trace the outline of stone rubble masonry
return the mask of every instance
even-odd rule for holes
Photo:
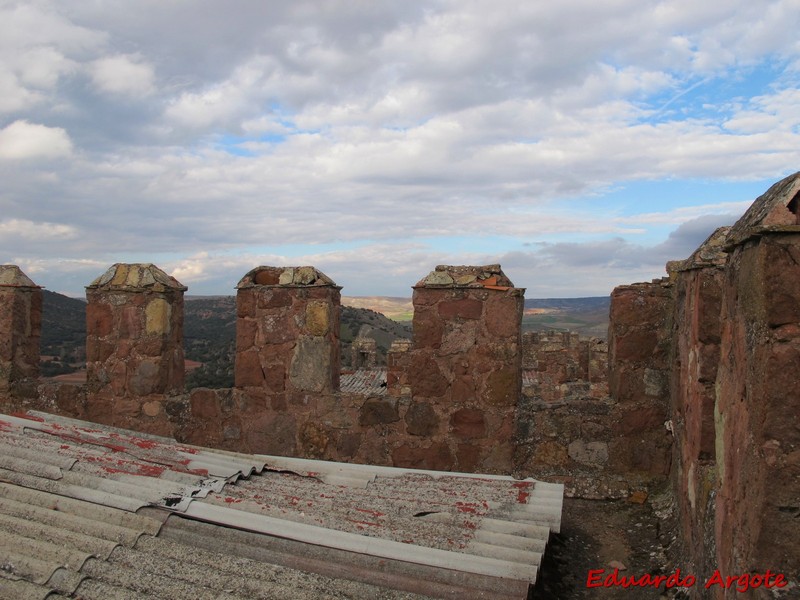
[[[409,375],[412,341],[400,338],[393,341],[387,355],[387,394],[394,397],[406,396],[411,397],[410,379]]]
[[[628,415],[651,416],[618,431],[621,437],[628,431],[630,455],[644,451],[631,442],[655,428],[663,417],[665,372],[669,391],[667,424],[674,437],[671,479],[679,536],[674,556],[675,566],[705,582],[717,569],[725,575],[778,572],[795,585],[800,578],[800,425],[800,375],[800,172],[772,185],[732,227],[716,230],[687,260],[668,263],[669,280],[617,288],[612,295],[610,334],[610,391],[615,404],[629,406]],[[734,587],[707,592],[701,585],[688,589],[691,598],[733,599],[743,597]],[[759,589],[752,597],[767,597]]]
[[[377,341],[374,339],[361,334],[364,332],[359,332],[359,335],[353,341],[351,345],[351,368],[356,369],[366,368],[368,369],[376,367],[377,358]]]
[[[25,396],[36,394],[35,383],[39,375],[41,319],[42,315],[42,289],[32,281],[15,265],[0,265],[0,393]]]
[[[410,351],[409,370],[412,405],[405,417],[408,432],[420,441],[412,440],[394,451],[394,459],[425,468],[437,468],[445,464],[462,471],[495,472],[512,469],[514,424],[517,403],[521,392],[521,320],[525,290],[514,287],[498,265],[483,266],[438,266],[413,288],[413,346]]]
[[[184,375],[183,332],[183,293],[187,288],[152,264],[118,264],[114,265],[87,287],[87,418],[97,422],[162,434],[170,434],[171,428],[166,410],[170,399],[183,393]]]
[[[672,312],[673,308],[672,285],[667,277],[650,282],[621,286],[612,290],[609,329],[609,392],[615,404],[615,424],[609,448],[609,459],[612,470],[619,472],[638,472],[654,478],[666,478],[670,470],[672,438],[668,430],[670,393],[669,386]]]
[[[278,267],[260,266],[247,273],[237,285],[237,323],[235,367],[235,387],[244,389],[260,388],[271,394],[283,395],[299,393],[333,393],[339,389],[340,360],[339,351],[340,288],[328,277],[313,267]]]
[[[548,331],[546,332],[527,332],[522,335],[522,370],[528,376],[523,378],[523,395],[534,397],[545,402],[553,402],[567,399],[588,397],[600,399],[608,396],[608,346],[605,341],[597,338],[581,338],[577,332]]]

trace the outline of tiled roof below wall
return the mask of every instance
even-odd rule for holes
[[[229,598],[526,598],[551,531],[559,531],[563,486],[507,477],[419,471],[264,456],[250,456],[185,446],[172,440],[36,413],[0,417],[0,598]]]
[[[340,390],[344,393],[350,393],[373,396],[377,395],[381,396],[386,394],[387,368],[375,367],[373,368],[363,368],[352,371],[342,371],[340,378]]]

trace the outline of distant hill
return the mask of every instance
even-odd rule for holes
[[[524,303],[524,310],[522,326],[524,331],[539,331],[551,329],[569,330],[578,332],[582,335],[606,339],[609,319],[610,295],[600,297],[570,298],[536,299],[526,299]]]
[[[185,383],[187,389],[198,387],[221,388],[234,386],[234,374],[233,370],[235,347],[236,296],[184,296],[184,351],[186,359],[199,362],[201,366],[187,373]]]
[[[395,321],[411,321],[413,317],[413,307],[411,298],[405,297],[361,296],[342,296],[341,302],[343,306],[367,309],[381,314]]]
[[[377,346],[377,364],[385,364],[387,352],[394,340],[400,338],[410,339],[412,335],[411,325],[410,321],[395,321],[376,311],[363,308],[354,308],[350,306],[342,306],[340,328],[340,340],[342,344],[342,366],[351,366],[350,345],[360,332],[365,336],[376,340]]]
[[[41,366],[42,376],[47,377],[73,372],[85,366],[86,308],[86,302],[79,299],[72,298],[47,290],[43,290],[41,353],[42,357]]]

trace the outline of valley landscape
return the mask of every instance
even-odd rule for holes
[[[232,296],[186,296],[184,311],[184,350],[187,363],[186,388],[202,387],[222,388],[233,386],[233,360],[235,345],[236,297]],[[85,375],[86,302],[44,289],[41,368],[43,377],[55,377],[62,381],[81,381]],[[399,338],[412,338],[411,322],[413,315],[411,298],[372,296],[343,296],[340,328],[342,368],[350,367],[351,343],[360,335],[376,340],[378,364],[385,364],[386,354],[393,341]],[[522,331],[569,330],[588,336],[605,339],[608,327],[609,297],[587,297],[589,298],[526,299],[522,323]]]

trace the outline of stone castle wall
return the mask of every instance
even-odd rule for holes
[[[659,284],[660,290],[648,284],[618,288],[612,295],[610,354],[610,393],[620,402],[630,402],[657,417],[667,416],[673,434],[671,479],[680,536],[675,564],[705,582],[718,568],[723,575],[781,573],[796,583],[800,574],[800,384],[800,172],[770,187],[733,227],[716,230],[688,260],[668,263],[669,280]],[[763,589],[744,593],[717,587],[711,593],[699,586],[689,589],[690,597],[724,599],[773,596]],[[614,297],[628,304],[628,309],[614,310]]]
[[[515,416],[520,384],[519,346],[523,291],[513,287],[498,266],[439,268],[415,287],[416,320],[413,344],[397,342],[390,351],[386,388],[375,395],[344,393],[339,390],[340,361],[339,350],[340,288],[313,267],[259,267],[246,274],[238,284],[235,388],[183,390],[182,318],[184,286],[153,265],[116,265],[87,287],[87,385],[51,384],[29,385],[25,393],[7,392],[3,401],[9,409],[35,408],[116,426],[176,437],[181,441],[245,452],[279,454],[412,467],[505,473],[512,472]],[[8,306],[29,302],[13,313],[24,320],[24,327],[7,326],[7,344],[38,351],[18,353],[8,370],[19,380],[34,381],[32,369],[38,365],[39,310],[26,299],[36,287],[26,277],[28,288],[14,288]]]

